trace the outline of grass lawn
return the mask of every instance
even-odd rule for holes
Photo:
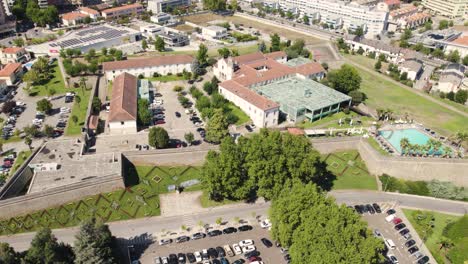
[[[209,199],[208,195],[205,191],[200,198],[200,202],[202,206],[202,207],[206,208],[209,207],[213,207],[225,205],[230,204],[239,203],[243,201],[234,201],[225,199],[225,200],[219,202],[215,201]]]
[[[197,50],[184,50],[182,51],[167,51],[161,52],[155,51],[147,52],[142,55],[131,55],[128,57],[144,57],[160,55],[178,55],[182,54],[195,56],[197,52]],[[258,47],[257,44],[253,44],[255,45],[239,45],[225,46],[231,50],[237,50],[240,56],[241,55],[252,53],[258,51]],[[208,48],[208,56],[211,57],[217,57],[219,56],[218,49],[220,48]],[[147,78],[150,79],[152,78]]]
[[[111,80],[108,84],[106,98],[106,100],[110,101],[110,100],[112,96],[113,83]]]
[[[370,73],[364,70],[358,70],[363,80],[361,85],[361,89],[367,96],[366,104],[373,108],[388,108],[392,110],[397,114],[402,115],[408,113],[410,117],[416,120],[444,135],[448,136],[458,131],[468,130],[468,124],[465,117],[441,106],[399,86],[384,78],[379,73],[375,72]],[[346,58],[357,63],[362,60],[362,56],[354,56],[348,55]]]
[[[94,216],[98,219],[106,222],[110,221],[125,220],[149,216],[155,216],[160,215],[159,198],[159,194],[168,192],[167,186],[194,179],[198,179],[200,175],[198,167],[183,166],[179,167],[169,167],[139,166],[130,171],[129,181],[133,181],[134,185],[125,189],[115,191],[87,197],[77,201],[64,204],[60,206],[9,219],[0,220],[0,235],[34,231],[46,226],[53,228],[61,228],[79,225],[82,220],[87,219]],[[190,190],[196,190],[200,188],[199,184],[187,189]]]
[[[353,112],[346,114],[343,112],[339,112],[334,114],[313,122],[307,121],[302,122],[297,126],[304,129],[313,128],[351,128],[353,127],[358,128],[362,126],[366,126],[371,125],[372,121],[375,121],[371,117],[361,116]],[[353,118],[353,125],[349,125],[349,123],[343,124],[340,127],[339,122],[340,118],[343,123],[345,122],[345,118]],[[361,120],[361,124],[357,125],[357,120]]]
[[[75,90],[76,94],[76,95],[80,96],[81,100],[79,104],[75,102],[73,105],[72,109],[68,123],[65,133],[65,135],[69,136],[78,135],[81,133],[81,129],[84,125],[86,117],[86,113],[88,105],[89,99],[91,93],[91,89],[87,90],[77,89]],[[78,121],[76,124],[72,122],[71,118],[74,114],[78,117]]]
[[[237,120],[236,125],[241,125],[246,123],[250,121],[250,118],[238,107],[231,103],[228,103],[228,108],[231,109],[231,113],[238,117],[238,122]]]
[[[328,164],[327,169],[331,171],[336,177],[333,183],[332,189],[338,190],[339,189],[360,189],[377,190],[377,182],[375,177],[369,174],[364,162],[361,158],[356,150],[351,150],[347,151],[337,152],[324,156],[324,161]]]
[[[381,148],[377,141],[372,137],[368,137],[366,140],[369,144],[370,146],[376,150],[381,154],[385,156],[390,156],[390,154],[388,152]]]
[[[28,151],[20,151],[18,154],[13,166],[12,167],[10,171],[10,175],[13,175],[19,168],[30,155],[31,157],[32,151],[30,150],[26,150]]]
[[[56,61],[51,65],[53,78],[51,78],[48,82],[43,85],[38,85],[31,87],[29,94],[31,96],[48,96],[48,89],[54,89],[56,95],[65,93],[69,90],[65,86],[64,80],[59,67],[57,61]]]
[[[443,234],[443,231],[447,224],[451,222],[456,221],[462,217],[435,212],[431,212],[434,216],[435,219],[433,223],[433,233],[426,239],[425,244],[431,253],[438,263],[450,263],[445,261],[444,250],[439,250],[440,246],[439,241]],[[421,238],[425,236],[422,227],[418,224],[417,220],[413,217],[413,213],[417,212],[417,210],[402,209],[408,219],[416,230]],[[468,253],[468,245],[466,239],[464,245],[459,245],[457,240],[453,241],[455,243],[455,247],[461,246],[465,247],[465,257]],[[463,263],[463,259],[459,262],[457,261],[451,263],[454,264]],[[466,234],[468,227],[464,226],[464,231]]]
[[[171,75],[167,75],[163,76],[155,77],[144,78],[147,79],[150,81],[160,81],[165,83],[166,82],[177,81],[184,80],[184,78],[183,76]]]

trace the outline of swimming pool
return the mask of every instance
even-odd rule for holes
[[[389,130],[379,131],[379,135],[383,137],[400,153],[402,152],[400,144],[401,139],[406,138],[408,139],[410,144],[413,144],[424,145],[429,141],[430,137],[422,132],[416,129],[401,129],[397,130]]]

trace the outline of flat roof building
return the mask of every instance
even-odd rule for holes
[[[118,17],[125,16],[136,15],[142,13],[145,9],[142,5],[138,3],[133,3],[135,4],[126,5],[112,8],[106,9],[101,12],[103,17],[106,19],[110,19]]]
[[[460,17],[466,16],[466,14],[468,7],[468,0],[423,0],[422,5],[424,8],[429,9],[432,13],[437,14],[451,18]]]
[[[154,15],[163,12],[169,12],[174,9],[176,8],[187,7],[191,5],[191,0],[148,0],[148,7],[147,9],[152,11]]]

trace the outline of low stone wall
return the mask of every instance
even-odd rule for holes
[[[349,149],[357,149],[368,168],[369,172],[375,175],[387,174],[394,177],[409,180],[420,180],[429,181],[434,179],[442,181],[449,181],[454,183],[455,185],[468,187],[468,161],[456,159],[430,158],[383,156],[374,149],[363,139],[359,137],[347,137],[345,138],[321,139],[312,139],[312,144],[320,153],[325,154],[337,151]]]
[[[24,214],[57,206],[81,199],[84,197],[104,192],[108,192],[123,188],[124,188],[122,177],[118,174],[101,177],[96,179],[48,190],[44,192],[25,195],[0,201],[0,218],[8,218]]]
[[[219,148],[216,146],[210,146],[208,147],[192,147],[180,149],[163,149],[159,150],[139,151],[131,151],[122,153],[128,160],[135,165],[153,165],[174,166],[189,165],[196,166],[200,166],[205,162],[205,157],[209,150],[216,150]]]

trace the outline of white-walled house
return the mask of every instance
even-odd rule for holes
[[[113,84],[112,95],[110,103],[110,110],[108,118],[108,125],[110,133],[114,135],[123,134],[133,134],[137,132],[137,77],[127,73],[122,73],[116,77]]]
[[[407,74],[408,79],[414,81],[418,79],[423,70],[423,65],[421,62],[414,60],[406,60],[398,66],[398,70],[399,69],[401,73],[406,72]]]
[[[160,56],[156,57],[132,59],[120,61],[104,62],[103,67],[107,81],[112,81],[117,76],[123,73],[128,73],[137,76],[142,75],[147,78],[152,77],[156,73],[162,75],[182,73],[184,70],[191,73],[191,66],[193,61],[193,57],[186,55],[173,55],[171,56]]]
[[[217,39],[221,39],[227,37],[227,29],[223,27],[217,26],[209,26],[207,27],[203,27],[202,30],[202,36],[206,38]]]
[[[356,52],[361,48],[364,50],[364,54],[366,55],[372,52],[375,52],[377,57],[378,56],[383,53],[389,61],[396,63],[398,62],[402,55],[402,49],[392,46],[381,41],[361,38],[356,37],[352,35],[350,35],[345,39],[345,43],[349,45],[350,49]]]

